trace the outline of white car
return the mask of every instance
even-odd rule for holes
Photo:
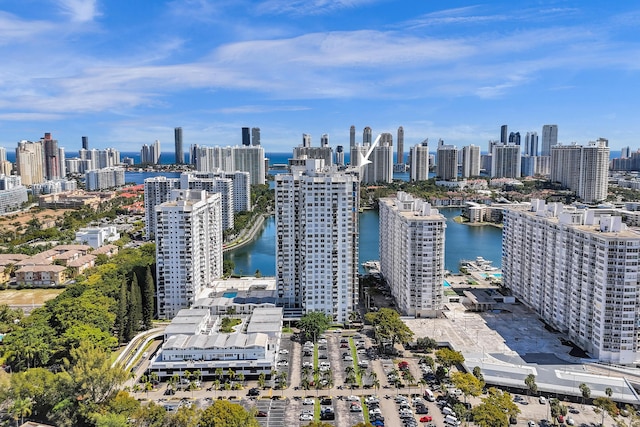
[[[539,399],[539,403],[542,404],[546,404],[546,398],[544,396],[540,396]]]
[[[381,410],[379,408],[375,408],[370,410],[369,411],[370,416],[379,415],[381,415]]]
[[[353,402],[360,401],[359,397],[358,397],[354,395],[349,395],[351,396],[347,396],[346,400],[349,401]]]
[[[528,427],[537,427],[537,425],[535,421],[531,420],[529,420],[528,423]]]
[[[355,403],[350,405],[350,412],[362,412],[362,407],[359,405]]]
[[[365,403],[368,404],[374,403],[379,404],[380,402],[379,398],[376,396],[369,396],[365,398]]]
[[[348,361],[352,362],[353,361],[353,357],[348,355],[343,357],[343,361]]]
[[[315,400],[310,398],[305,398],[302,403],[304,405],[313,405],[315,404]]]
[[[281,354],[287,354],[290,352],[286,349],[282,349],[278,352]]]
[[[575,422],[573,418],[569,417],[565,419],[566,424],[571,426],[575,425]]]
[[[299,420],[302,421],[313,421],[314,417],[312,414],[304,413],[302,414],[300,414]]]

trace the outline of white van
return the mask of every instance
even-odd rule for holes
[[[431,390],[427,389],[426,389],[424,393],[424,398],[429,401],[432,402],[436,401],[435,400],[435,396],[433,392]]]
[[[444,419],[444,422],[446,425],[458,427],[461,423],[455,416],[451,415],[446,415]]]
[[[441,411],[443,415],[447,416],[455,414],[451,407],[446,406],[444,407],[443,407]]]

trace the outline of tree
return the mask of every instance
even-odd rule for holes
[[[9,410],[9,412],[15,420],[21,419],[21,424],[24,424],[24,417],[31,415],[32,411],[32,402],[30,398],[26,398],[22,399],[18,399],[14,401]]]
[[[142,319],[145,329],[149,329],[152,327],[152,323],[155,311],[155,285],[151,271],[150,266],[146,266],[144,285],[142,289]]]
[[[501,427],[508,425],[508,421],[511,416],[516,416],[520,413],[520,409],[516,406],[511,397],[510,393],[502,391],[493,387],[488,390],[488,395],[482,399],[482,403],[476,406],[472,411],[474,423],[480,427]]]
[[[298,323],[298,327],[301,331],[301,335],[304,340],[314,340],[316,339],[329,328],[333,320],[331,316],[320,311],[313,311],[303,315]]]
[[[613,394],[613,390],[609,387],[608,386],[605,390],[605,395],[606,393],[607,397],[611,398],[611,397]]]
[[[166,425],[168,427],[197,427],[200,419],[201,414],[195,405],[186,405],[178,408],[174,415],[169,416],[169,419]]]
[[[537,391],[537,385],[535,379],[535,375],[531,373],[529,374],[528,374],[524,381],[524,382],[527,387],[527,392],[529,393],[535,394]]]
[[[397,342],[405,344],[411,341],[414,334],[401,319],[397,311],[387,308],[382,308],[376,312],[370,312],[365,315],[366,320],[373,325],[375,336],[379,343],[380,349],[384,353],[386,350],[385,344],[390,344],[392,350]]]
[[[451,376],[451,380],[456,387],[461,390],[465,398],[465,404],[467,401],[467,396],[472,396],[476,397],[481,394],[484,386],[484,383],[477,378],[477,377],[470,373],[454,372]]]
[[[589,387],[584,383],[581,383],[579,386],[579,390],[581,391],[582,399],[582,404],[584,405],[585,400],[590,398],[591,391]]]
[[[566,406],[563,405],[559,400],[554,398],[549,401],[551,415],[554,419],[560,415],[566,415],[568,411]]]
[[[605,412],[609,414],[612,418],[618,415],[618,410],[616,405],[610,398],[606,397],[599,397],[593,400],[593,405],[600,409],[602,412],[602,425],[604,425],[604,418]]]
[[[264,372],[261,372],[258,377],[258,385],[259,387],[264,389],[266,382],[266,376]]]
[[[436,351],[436,361],[441,365],[447,368],[447,369],[454,365],[458,365],[464,363],[464,357],[461,352],[457,351],[447,348],[443,348]]]
[[[481,381],[484,382],[483,373],[482,375],[481,369],[479,366],[475,366],[473,369],[473,375]]]
[[[126,342],[127,326],[128,294],[127,288],[126,281],[123,280],[121,284],[120,289],[118,301],[118,308],[115,326],[116,330],[117,330],[118,342],[122,343]]]
[[[259,424],[254,417],[239,404],[235,404],[225,400],[217,400],[202,413],[198,427],[259,427]]]
[[[129,286],[128,311],[128,318],[126,339],[128,341],[132,339],[140,329],[142,318],[142,314],[141,295],[140,288],[138,284],[137,275],[133,271],[131,281]]]
[[[422,338],[418,338],[416,342],[417,347],[419,350],[426,351],[430,351],[436,348],[437,348],[438,345],[436,340],[432,338],[428,337],[424,337]]]

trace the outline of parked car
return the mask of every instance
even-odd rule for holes
[[[419,421],[423,423],[430,422],[432,421],[432,417],[430,416],[424,416],[420,418]]]

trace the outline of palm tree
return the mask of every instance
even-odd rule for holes
[[[21,424],[24,424],[24,417],[31,415],[32,411],[32,402],[30,398],[24,399],[16,399],[11,407],[9,411],[18,424],[17,421],[20,417],[21,421]]]
[[[304,376],[301,380],[301,387],[305,390],[309,390],[310,386],[310,382],[307,376]]]
[[[224,374],[224,372],[222,368],[216,368],[215,372],[215,376],[220,380],[221,380]]]
[[[220,389],[221,381],[219,379],[215,379],[213,382],[213,386],[214,390],[218,390]]]
[[[258,377],[258,386],[263,389],[264,389],[266,382],[266,376],[264,372],[261,372],[259,376]]]
[[[229,379],[233,381],[236,375],[235,371],[233,369],[229,368],[227,371],[227,375]]]
[[[301,372],[303,377],[308,377],[311,373],[313,369],[310,366],[306,365],[308,366],[303,366]]]
[[[409,395],[411,395],[411,384],[415,381],[415,377],[413,376],[409,370],[405,370],[407,371],[404,371],[402,376],[407,383],[409,387]]]
[[[237,378],[242,384],[243,387],[244,385],[245,377],[244,373],[241,372],[237,374]]]
[[[372,385],[376,391],[376,395],[379,391],[380,386],[380,382],[377,378],[373,380],[372,381]]]
[[[613,394],[613,390],[609,387],[608,386],[605,390],[605,394],[610,398],[611,398]]]
[[[424,395],[424,388],[428,385],[428,381],[426,379],[422,378],[418,381],[418,383],[421,388],[421,394]]]
[[[193,372],[193,375],[198,382],[200,382],[202,378],[202,374],[201,370],[198,369]]]
[[[345,369],[345,374],[346,372],[347,376],[351,374],[355,374],[355,370],[353,366],[351,365],[347,365]]]

